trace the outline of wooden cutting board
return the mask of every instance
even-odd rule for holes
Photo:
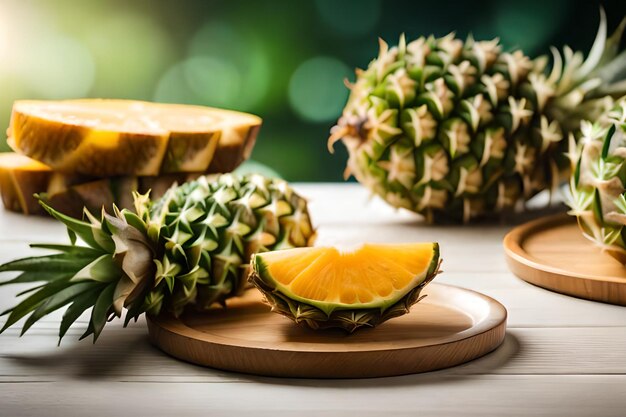
[[[621,305],[626,305],[626,267],[604,252],[583,236],[574,218],[565,214],[559,214],[535,220],[517,227],[507,234],[504,239],[505,256],[512,272],[522,279],[533,284],[559,293],[592,300]]]
[[[374,329],[362,329],[350,335],[339,329],[315,331],[272,312],[262,301],[261,294],[255,290],[250,290],[241,298],[230,300],[227,309],[218,309],[205,313],[187,313],[177,319],[166,315],[147,318],[151,341],[162,350],[175,357],[193,363],[220,369],[267,376],[329,378],[381,377],[424,372],[454,366],[487,354],[498,347],[504,341],[507,311],[500,303],[479,293],[457,287],[432,283],[423,290],[427,297],[413,307],[410,314],[389,321]]]

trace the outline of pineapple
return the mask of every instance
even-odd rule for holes
[[[410,307],[421,299],[420,292],[438,273],[440,262],[438,243],[411,243],[390,245],[380,244],[366,244],[352,253],[342,253],[331,247],[298,248],[282,251],[256,254],[252,260],[252,270],[249,279],[264,295],[272,310],[293,320],[297,323],[304,323],[313,329],[338,328],[351,332],[362,327],[373,327],[387,320],[408,313]]]
[[[60,101],[18,101],[14,103],[8,134],[8,143],[15,151],[39,161],[60,172],[98,177],[123,176],[153,176],[170,173],[193,172],[228,172],[250,156],[262,119],[249,114],[225,110],[186,105],[153,103],[125,100],[80,99]]]
[[[55,250],[57,254],[19,259],[0,266],[0,271],[21,271],[20,275],[2,284],[44,281],[43,285],[29,289],[27,298],[3,314],[9,314],[4,330],[28,314],[22,334],[43,316],[69,304],[60,325],[60,339],[72,324],[86,309],[92,308],[90,321],[83,338],[92,334],[96,341],[108,319],[120,316],[126,307],[126,323],[144,313],[155,315],[165,311],[178,317],[189,304],[203,311],[215,303],[225,304],[228,298],[239,295],[245,289],[248,261],[252,254],[263,251],[284,249],[310,245],[315,235],[309,216],[306,201],[292,190],[286,182],[255,175],[241,177],[225,174],[217,177],[202,177],[169,190],[161,199],[151,202],[147,195],[134,194],[135,212],[125,209],[110,215],[103,211],[100,219],[85,211],[86,221],[76,220],[44,205],[49,213],[67,226],[71,241],[71,245],[31,245],[35,247]],[[75,243],[77,236],[83,241],[82,246]]]
[[[182,183],[197,178],[200,174],[187,173],[169,174],[158,176],[139,177],[133,176],[102,178],[87,177],[79,175],[65,174],[53,171],[50,167],[20,154],[8,152],[0,154],[0,192],[6,209],[27,214],[48,214],[40,204],[39,200],[69,216],[80,218],[84,208],[97,212],[104,206],[109,212],[114,204],[121,208],[133,208],[132,192],[145,193],[150,190],[151,198],[159,198],[175,183]]]
[[[570,139],[570,151],[567,155],[571,158],[573,175],[570,181],[570,196],[568,204],[571,208],[569,214],[577,217],[578,223],[585,237],[593,241],[596,245],[626,266],[626,96],[618,101],[613,109],[594,123],[584,121],[581,126],[582,138],[579,144]]]
[[[626,21],[607,39],[606,19],[603,11],[597,36],[586,61],[581,53],[565,47],[562,55],[553,47],[551,71],[546,70],[548,59],[543,57],[532,60],[520,50],[504,51],[498,40],[476,41],[471,36],[464,42],[451,34],[440,38],[422,37],[407,43],[403,35],[398,45],[391,48],[381,39],[379,55],[365,70],[356,70],[356,82],[347,85],[351,90],[349,100],[328,141],[331,153],[335,142],[342,140],[349,153],[346,172],[395,207],[401,207],[424,215],[428,221],[469,221],[474,218],[519,209],[525,201],[544,189],[554,189],[566,176],[569,165],[565,156],[569,132],[575,132],[581,120],[596,118],[611,106],[613,98],[626,92],[626,84],[620,80],[626,67],[624,54],[618,55],[619,43]]]

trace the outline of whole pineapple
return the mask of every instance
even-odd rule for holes
[[[626,96],[618,101],[613,109],[594,123],[582,122],[581,130],[583,135],[579,145],[572,141],[569,155],[571,159],[573,173],[570,183],[571,194],[569,204],[571,208],[570,214],[576,216],[580,227],[584,235],[626,266]]]
[[[227,298],[239,295],[245,287],[249,259],[254,253],[309,245],[315,235],[309,216],[306,201],[293,191],[286,182],[254,175],[239,178],[229,173],[215,177],[201,177],[194,181],[173,187],[161,198],[153,203],[146,195],[134,194],[135,212],[125,209],[110,215],[103,211],[99,220],[85,210],[87,221],[76,220],[44,205],[48,212],[67,226],[72,245],[31,245],[35,247],[56,250],[58,254],[20,259],[0,266],[0,271],[22,271],[19,276],[2,284],[44,281],[45,285],[32,288],[28,297],[15,307],[2,314],[10,314],[2,331],[31,312],[24,325],[22,333],[43,316],[69,304],[61,322],[60,333],[61,339],[72,323],[86,310],[93,307],[88,328],[82,338],[92,334],[96,340],[109,317],[120,316],[123,308],[127,308],[126,323],[144,313],[156,315],[164,310],[178,316],[190,304],[199,309],[207,309],[216,302],[224,304]],[[75,245],[77,235],[86,245]]]
[[[551,72],[545,71],[549,59],[542,57],[532,60],[520,51],[504,52],[498,40],[476,41],[470,37],[464,42],[451,34],[441,38],[421,37],[407,44],[403,35],[398,45],[391,48],[381,39],[378,58],[372,61],[366,70],[357,70],[355,83],[349,85],[351,94],[342,116],[331,132],[329,148],[342,139],[349,152],[346,172],[395,207],[402,207],[424,215],[430,222],[442,219],[466,222],[475,217],[513,210],[543,189],[555,187],[566,175],[569,164],[563,155],[567,145],[563,138],[576,129],[582,119],[593,119],[611,107],[612,97],[626,93],[626,84],[619,82],[626,65],[623,54],[617,57],[620,40],[626,21],[607,40],[605,15],[602,11],[598,34],[586,61],[581,53],[565,47],[562,56],[554,47]]]

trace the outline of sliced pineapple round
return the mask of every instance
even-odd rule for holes
[[[198,106],[155,103],[126,100],[82,99],[59,101],[18,101],[14,103],[10,126],[8,132],[10,145],[15,150],[44,163],[58,171],[101,177],[119,175],[157,175],[164,173],[215,171],[234,168],[233,163],[210,167],[217,153],[220,160],[232,161],[233,147],[237,150],[237,164],[249,156],[249,149],[254,141],[262,120],[256,116],[244,113]],[[220,146],[221,136],[225,139],[224,145]]]
[[[25,156],[13,153],[0,153],[0,190],[4,206],[9,210],[21,212],[25,214],[41,213],[44,212],[32,195],[46,189],[52,176],[52,172],[49,167],[39,162]]]
[[[87,176],[58,173],[46,165],[15,152],[0,153],[0,193],[6,209],[27,214],[48,214],[39,203],[38,198],[45,202],[50,206],[73,217],[82,217],[84,207],[93,212],[99,213],[103,206],[110,211],[114,203],[120,208],[131,208],[133,204],[132,191],[143,193],[150,191],[151,198],[159,198],[175,183],[182,183],[197,178],[198,174],[188,173],[167,174],[158,176],[124,176],[99,179]]]
[[[298,323],[303,322],[313,328],[339,327],[351,332],[362,326],[373,327],[391,318],[406,314],[411,306],[418,301],[421,289],[437,275],[440,262],[438,243],[388,244],[366,244],[350,254],[330,247],[299,248],[258,254],[253,257],[250,281],[262,291],[274,311],[290,318]]]

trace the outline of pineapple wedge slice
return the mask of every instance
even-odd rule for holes
[[[58,101],[18,101],[14,103],[10,126],[8,130],[9,145],[16,151],[44,163],[57,171],[99,177],[126,175],[151,176],[168,173],[229,171],[248,157],[261,124],[260,117],[244,113],[205,107],[174,104],[153,103],[128,100],[93,99]],[[224,142],[220,147],[220,139],[223,135]],[[216,162],[211,164],[217,154]]]
[[[252,259],[252,271],[248,279],[265,295],[266,300],[272,307],[272,311],[283,315],[299,323],[304,323],[313,329],[340,328],[350,332],[362,327],[373,327],[387,320],[408,313],[410,307],[421,299],[420,292],[439,272],[440,252],[438,243],[407,243],[401,244],[366,244],[352,253],[343,253],[332,247],[299,248],[255,254]]]

